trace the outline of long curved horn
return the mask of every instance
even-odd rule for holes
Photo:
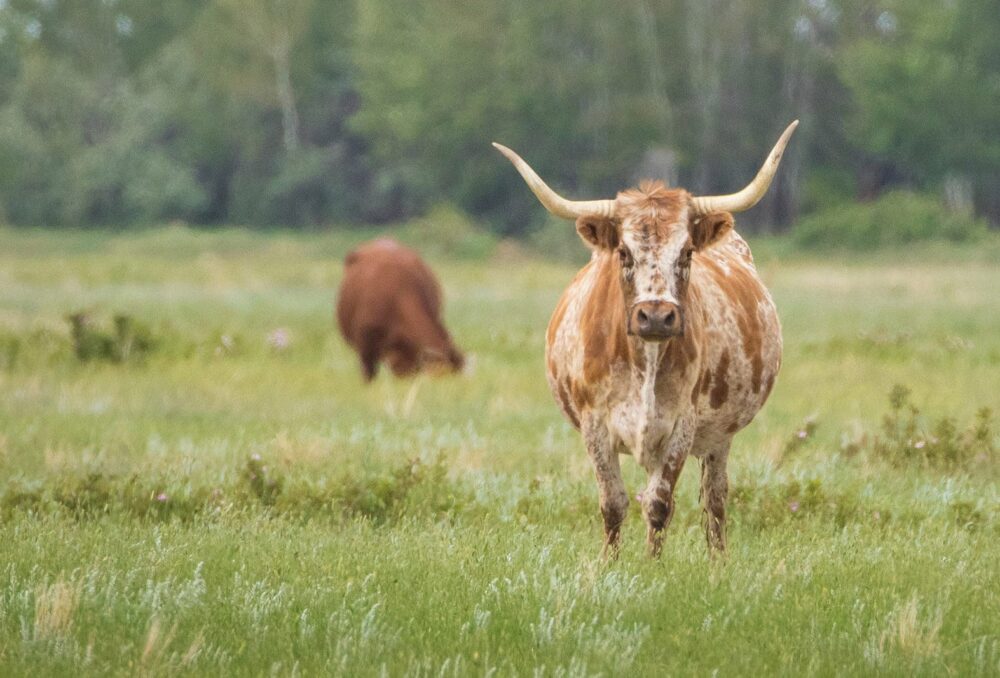
[[[615,201],[610,199],[585,201],[571,201],[564,198],[551,189],[521,157],[509,148],[495,142],[491,144],[500,151],[515,167],[532,191],[547,210],[554,215],[562,218],[573,219],[583,216],[593,216],[610,217],[614,215],[615,209]]]
[[[716,211],[738,212],[747,210],[754,206],[766,193],[775,175],[784,150],[799,121],[795,120],[786,129],[778,140],[756,176],[745,188],[734,194],[715,196],[700,196],[692,198],[692,204],[696,213],[705,214]]]

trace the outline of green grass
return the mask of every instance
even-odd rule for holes
[[[236,231],[200,233],[174,228],[132,235],[0,230],[0,675],[319,675],[708,675],[786,674],[993,675],[1000,673],[1000,462],[995,424],[986,444],[973,442],[977,410],[1000,412],[1000,252],[996,244],[825,257],[796,254],[784,240],[756,243],[759,266],[777,301],[784,327],[785,360],[770,403],[733,445],[728,560],[710,562],[701,533],[695,462],[680,479],[678,513],[659,562],[645,558],[643,524],[633,504],[620,559],[603,564],[596,487],[578,436],[562,419],[545,384],[542,352],[547,318],[574,269],[509,247],[478,244],[459,260],[438,249],[432,260],[445,286],[448,323],[471,361],[465,376],[362,383],[356,360],[333,330],[332,305],[343,253],[363,234],[265,235]],[[150,330],[152,351],[122,364],[74,357],[66,315],[83,310],[110,329],[112,315],[126,313]],[[885,452],[883,421],[895,383],[908,386],[920,436],[929,437],[942,417],[955,421],[958,455],[943,462]],[[630,459],[622,460],[629,489],[639,490],[642,474]],[[277,351],[267,339],[279,327],[290,333],[291,347]]]

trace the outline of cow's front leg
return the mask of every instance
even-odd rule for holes
[[[728,493],[728,484],[727,463],[730,445],[730,440],[703,456],[701,464],[701,485],[700,494],[703,505],[706,539],[711,553],[724,553],[726,546],[726,517],[725,512]]]
[[[364,380],[368,382],[372,381],[377,374],[379,362],[384,351],[385,333],[384,329],[380,327],[369,327],[361,330],[358,347]]]
[[[588,453],[593,463],[599,490],[600,506],[604,524],[605,541],[602,553],[606,557],[616,557],[619,549],[621,526],[627,513],[628,497],[622,478],[618,456],[612,445],[611,437],[606,424],[597,417],[590,416],[584,418],[582,429]]]
[[[690,450],[694,431],[693,420],[686,418],[678,421],[672,434],[665,444],[666,450],[662,455],[650,455],[652,467],[646,466],[649,477],[647,485],[641,496],[641,502],[647,525],[647,545],[649,553],[652,557],[658,557],[662,547],[663,535],[673,517],[675,506],[674,494],[679,476]]]
[[[677,481],[687,457],[686,452],[667,459],[663,466],[653,471],[641,496],[641,502],[647,525],[647,545],[650,556],[658,557],[662,547],[663,535],[670,523],[674,514],[675,506],[674,493]]]

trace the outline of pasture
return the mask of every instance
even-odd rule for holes
[[[973,247],[805,257],[780,241],[749,241],[784,322],[785,358],[771,400],[750,427],[736,438],[732,453],[728,560],[709,561],[700,523],[696,461],[681,475],[677,513],[658,562],[644,554],[644,527],[633,500],[618,561],[603,563],[596,485],[578,434],[563,420],[544,383],[543,350],[547,318],[575,268],[504,244],[458,255],[440,249],[429,258],[444,283],[447,324],[471,363],[463,376],[393,381],[385,370],[368,388],[331,320],[342,255],[361,235],[258,235],[237,231],[200,233],[176,227],[140,234],[0,231],[0,675],[712,675],[808,674],[997,675],[1000,671],[1000,445],[994,413],[1000,410],[1000,248],[994,240]],[[66,315],[86,312],[107,340],[78,358]],[[629,492],[638,491],[642,474],[631,459],[622,459]],[[127,337],[114,345],[115,314],[127,316]]]

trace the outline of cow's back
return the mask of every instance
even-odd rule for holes
[[[365,244],[349,253],[345,259],[345,268],[337,305],[337,319],[342,333],[349,343],[356,345],[362,333],[373,327],[388,327],[402,317],[400,305],[417,305],[422,312],[433,318],[439,316],[441,303],[441,290],[432,273],[415,252],[387,238]]]

